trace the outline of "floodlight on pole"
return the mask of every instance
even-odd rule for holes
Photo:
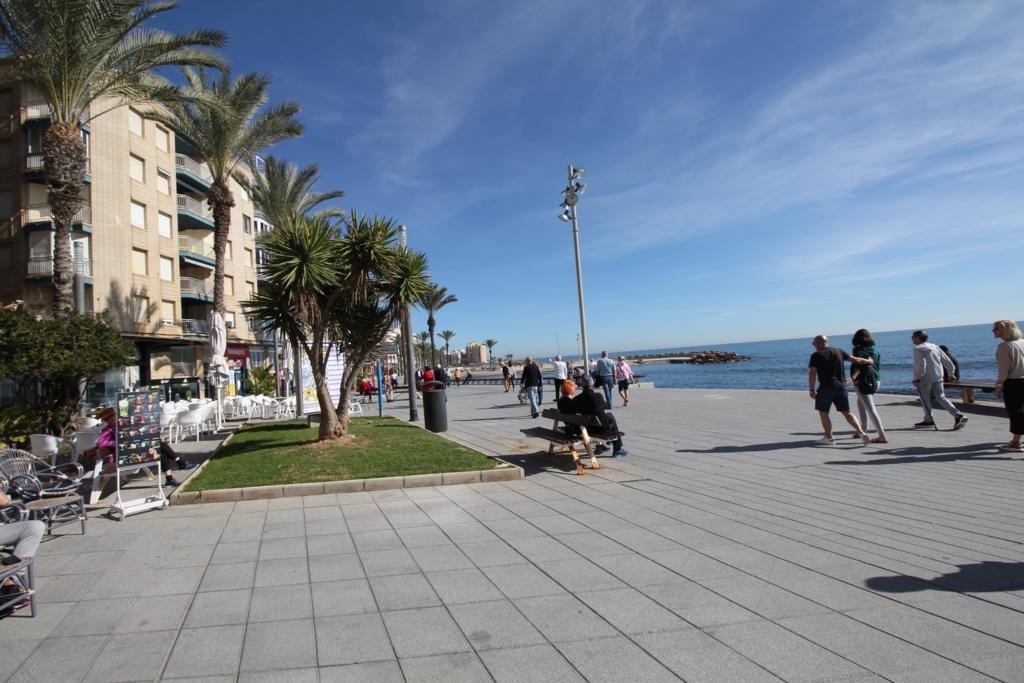
[[[571,222],[574,246],[580,321],[580,338],[582,345],[582,355],[585,371],[589,366],[588,343],[587,344],[585,307],[580,249],[577,206],[580,194],[586,189],[586,185],[579,181],[587,170],[582,167],[574,167],[571,163],[568,167],[568,180],[567,185],[563,192],[563,210],[559,218],[564,222]]]

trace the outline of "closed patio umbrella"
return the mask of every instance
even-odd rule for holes
[[[223,316],[215,310],[211,316],[210,333],[211,359],[209,368],[210,380],[214,385],[217,404],[217,429],[222,428],[221,387],[229,375],[225,357],[227,332]]]

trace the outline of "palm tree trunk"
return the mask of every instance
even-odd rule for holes
[[[232,193],[226,181],[222,180],[215,180],[207,194],[207,199],[213,214],[215,230],[214,250],[215,254],[214,293],[214,310],[224,315],[226,311],[224,288],[224,282],[226,249],[231,221],[231,209],[235,204]]]
[[[55,123],[43,134],[44,168],[48,193],[48,200],[55,223],[53,265],[53,279],[55,288],[54,311],[55,316],[65,316],[73,307],[72,275],[73,268],[70,239],[70,227],[77,212],[81,209],[83,202],[84,173],[87,161],[87,151],[77,126]]]
[[[431,363],[432,367],[437,365],[436,357],[435,334],[435,329],[436,321],[431,314],[428,319],[428,324],[431,346]]]

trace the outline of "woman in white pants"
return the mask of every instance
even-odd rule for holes
[[[878,434],[871,442],[883,444],[888,442],[883,426],[874,401],[874,394],[878,391],[880,374],[880,356],[877,350],[872,336],[868,330],[860,329],[855,334],[852,341],[853,345],[852,356],[865,359],[873,359],[873,365],[855,365],[850,375],[857,393],[857,406],[861,424],[866,430],[868,423],[866,418],[869,414]]]

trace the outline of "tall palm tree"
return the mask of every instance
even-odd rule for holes
[[[143,27],[150,19],[177,6],[175,1],[151,2],[147,0],[0,0],[0,44],[13,59],[13,75],[38,89],[50,107],[51,124],[43,136],[43,159],[48,198],[55,225],[53,266],[55,291],[54,314],[63,315],[73,307],[70,228],[76,214],[82,207],[87,151],[79,126],[119,105],[176,100],[182,95],[154,71],[167,66],[223,67],[223,58],[204,48],[221,46],[226,42],[223,32],[201,29],[178,35]]]
[[[274,225],[292,216],[311,214],[316,207],[325,202],[344,196],[344,192],[340,190],[321,192],[314,191],[314,186],[319,180],[319,172],[317,164],[310,164],[301,168],[272,156],[267,156],[263,161],[263,169],[261,173],[255,173],[251,182],[246,183],[246,188],[249,192],[255,205],[259,208],[270,223]],[[325,214],[333,216],[341,214],[340,210],[327,210]]]
[[[242,166],[250,163],[261,150],[279,141],[301,135],[304,126],[293,117],[299,112],[298,104],[290,102],[266,108],[269,80],[261,74],[244,74],[232,81],[230,71],[225,70],[218,78],[211,78],[204,70],[184,69],[189,91],[196,99],[172,103],[167,109],[146,114],[151,118],[171,128],[190,145],[208,166],[212,179],[206,198],[213,214],[215,228],[214,245],[215,254],[214,311],[225,313],[224,288],[225,253],[231,218],[230,212],[235,203],[229,182],[233,178],[242,185],[247,181],[239,172]]]
[[[415,334],[415,342],[420,350],[420,367],[424,366],[428,364],[427,360],[427,342],[430,338],[430,333],[427,331],[421,331]]]
[[[435,313],[445,306],[458,301],[456,296],[448,293],[447,287],[435,286],[421,298],[420,305],[428,312],[428,326],[431,348],[431,364],[436,364],[436,350],[434,333],[436,324]]]
[[[445,365],[448,365],[450,362],[450,357],[449,346],[451,339],[455,337],[456,333],[448,329],[440,331],[439,336],[445,341]]]
[[[494,339],[490,338],[484,341],[484,345],[488,348],[488,353],[490,361],[490,364],[493,370],[494,364],[494,360],[492,355],[492,351],[493,347],[497,345],[498,341]]]

